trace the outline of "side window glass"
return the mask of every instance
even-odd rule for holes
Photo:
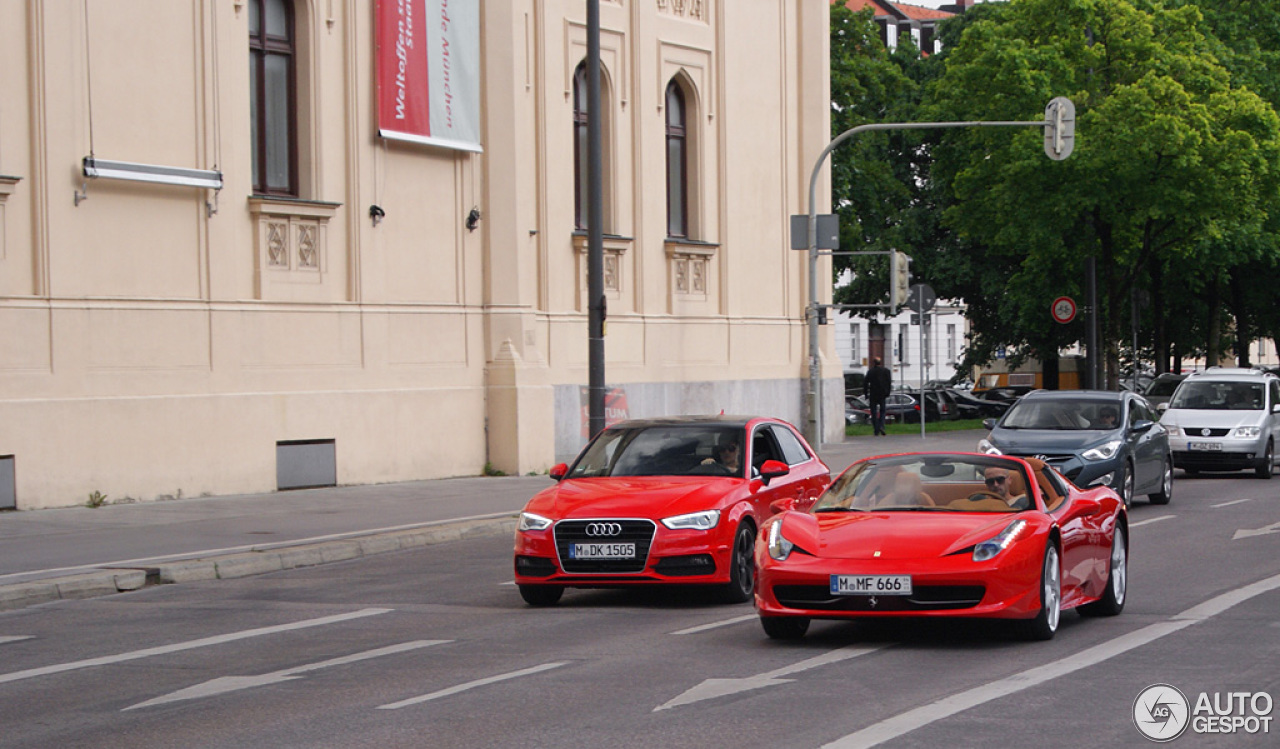
[[[788,428],[776,424],[771,427],[773,434],[779,445],[788,464],[795,465],[806,461],[811,457],[796,437]]]
[[[1275,405],[1280,404],[1280,380],[1273,380],[1270,387],[1271,393],[1271,407],[1274,409]]]
[[[772,460],[783,460],[777,448],[770,431],[766,425],[755,429],[752,441],[752,464],[753,474],[757,473],[765,461]]]

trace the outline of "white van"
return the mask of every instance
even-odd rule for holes
[[[1252,470],[1261,478],[1270,478],[1275,464],[1276,445],[1280,440],[1280,379],[1270,373],[1257,370],[1214,367],[1192,374],[1179,384],[1163,412],[1161,423],[1167,428],[1175,465],[1192,475],[1198,472]]]

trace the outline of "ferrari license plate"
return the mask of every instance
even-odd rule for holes
[[[634,543],[576,543],[569,546],[569,558],[574,559],[625,559],[634,558],[636,554]]]
[[[1191,451],[1220,451],[1224,448],[1221,442],[1199,442],[1193,441],[1188,443],[1188,449]]]
[[[912,595],[912,578],[908,575],[830,575],[830,594],[835,595]]]

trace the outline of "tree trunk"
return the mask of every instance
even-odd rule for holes
[[[1151,283],[1152,321],[1154,330],[1155,348],[1155,371],[1157,375],[1167,372],[1170,354],[1165,317],[1163,282],[1164,269],[1161,261],[1157,259],[1151,265]]]
[[[1236,338],[1235,343],[1235,351],[1239,367],[1250,367],[1250,347],[1251,337],[1247,306],[1245,300],[1243,283],[1239,277],[1240,269],[1236,268],[1232,272],[1230,278],[1231,306],[1234,318]]]
[[[1206,366],[1219,366],[1221,353],[1222,295],[1223,288],[1222,275],[1220,271],[1215,274],[1213,281],[1208,288],[1208,299],[1209,315],[1207,337]]]

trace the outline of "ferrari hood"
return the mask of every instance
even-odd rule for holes
[[[579,518],[646,518],[657,519],[685,513],[718,508],[723,498],[746,486],[746,480],[738,478],[632,477],[609,478],[567,479],[537,495],[526,505],[526,510],[555,520]]]
[[[964,549],[995,535],[1016,518],[1016,514],[929,512],[907,512],[830,513],[811,515],[791,514],[782,529],[787,538],[807,551],[819,557],[846,559],[927,559],[940,557]]]

